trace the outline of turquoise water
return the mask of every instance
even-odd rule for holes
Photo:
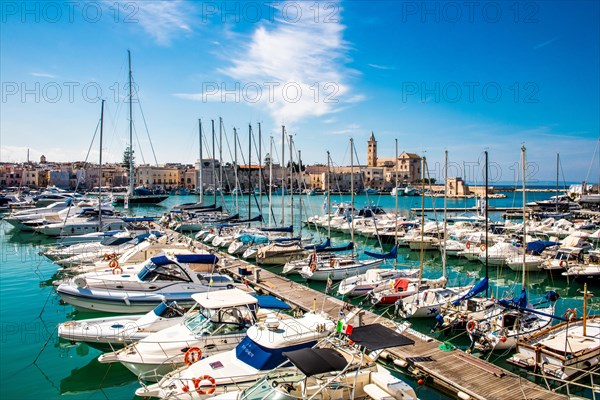
[[[45,246],[54,242],[36,234],[13,232],[8,224],[0,221],[0,359],[0,395],[2,399],[56,399],[64,395],[71,399],[132,399],[138,384],[135,376],[119,364],[100,364],[96,360],[100,352],[85,345],[72,345],[59,342],[56,335],[56,324],[68,320],[96,317],[101,314],[74,312],[71,306],[61,304],[51,284],[56,278],[56,266],[37,253]],[[571,284],[560,278],[552,279],[543,274],[530,274],[528,289],[532,298],[539,298],[548,289],[558,290],[562,297],[558,304],[559,313],[570,307],[582,309],[578,291],[583,285]],[[450,260],[450,279],[465,282],[483,277],[483,266],[478,263]],[[173,196],[159,206],[131,208],[128,213],[140,215],[159,215],[169,210],[173,205],[196,200],[195,196]],[[506,270],[490,272],[492,278],[500,276],[498,291],[516,293],[520,288],[520,274]],[[369,201],[388,209],[394,209],[394,198],[388,195],[376,196],[357,196],[355,205],[360,206]],[[425,276],[436,277],[441,274],[441,262],[439,254],[428,251],[425,261]],[[310,215],[322,213],[323,196],[303,197]],[[419,253],[401,249],[398,260],[400,264],[419,265]],[[520,206],[520,193],[505,199],[491,200],[493,206]],[[400,209],[420,208],[420,197],[400,198]],[[419,388],[419,398],[424,399],[445,399],[446,397],[428,388]],[[377,249],[377,242],[357,236],[359,249]],[[428,333],[433,321],[417,321],[414,327]],[[274,208],[275,220],[281,221],[281,198],[274,197],[276,203]],[[553,195],[549,193],[529,193],[528,201],[543,199]],[[473,200],[448,202],[450,207],[473,206]],[[453,340],[461,347],[469,345],[463,336]],[[333,239],[335,243],[346,242],[349,238],[337,235]],[[295,201],[295,223],[299,221],[298,197]],[[349,201],[349,197],[332,196],[333,201]],[[490,359],[501,363],[505,356],[493,355]],[[248,201],[240,198],[239,204],[247,207]],[[324,283],[314,284],[317,289],[324,290]],[[247,208],[240,208],[240,214],[247,215]],[[226,197],[227,203],[233,204],[232,197]],[[442,199],[436,199],[437,206],[442,206]],[[317,232],[313,230],[309,232],[317,237]],[[426,208],[432,200],[427,199]],[[291,221],[287,214],[286,223]]]

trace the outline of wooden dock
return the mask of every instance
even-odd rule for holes
[[[513,373],[459,350],[444,351],[439,348],[442,342],[409,328],[402,333],[414,341],[414,345],[386,349],[392,361],[397,359],[428,385],[432,386],[457,399],[518,400],[567,400],[567,396],[550,391]],[[247,262],[194,241],[194,246],[217,254],[220,258],[221,270],[239,278],[245,278],[252,287],[275,296],[304,311],[310,311],[314,308],[327,314],[334,320],[339,318],[340,310],[347,310],[349,305],[341,300],[290,280]],[[395,329],[399,324],[365,309],[359,317],[363,324],[377,322]],[[240,268],[253,271],[253,275],[241,277]],[[255,276],[259,277],[258,283]]]

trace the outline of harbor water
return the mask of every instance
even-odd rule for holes
[[[0,395],[2,399],[133,399],[135,389],[140,386],[135,376],[120,364],[101,364],[97,361],[100,351],[81,344],[75,345],[57,340],[56,329],[58,324],[67,320],[97,317],[102,314],[75,312],[71,306],[62,304],[51,283],[58,278],[56,265],[37,253],[54,241],[38,234],[15,232],[6,222],[0,222],[0,320],[1,332],[0,355]],[[569,283],[562,277],[551,278],[544,273],[530,273],[527,277],[527,291],[533,303],[542,298],[546,291],[553,290],[561,295],[557,308],[557,315],[569,308],[582,309],[581,284]],[[457,259],[448,259],[450,284],[465,284],[478,280],[486,274],[481,263]],[[498,297],[516,294],[521,289],[521,274],[507,269],[494,269],[489,270],[493,293]],[[308,215],[323,214],[324,196],[302,196],[302,208],[299,197],[294,198],[294,224],[299,232],[300,221]],[[160,216],[177,204],[196,201],[198,196],[172,196],[163,203],[155,206],[133,207],[125,212],[133,215]],[[390,195],[372,196],[359,195],[355,200],[357,208],[371,202],[393,212],[396,200]],[[424,261],[424,277],[437,277],[441,276],[441,255],[437,252],[427,252]],[[274,197],[271,221],[290,225],[290,197],[284,201],[285,219],[282,215],[281,197]],[[397,262],[399,266],[419,267],[420,253],[401,247]],[[498,207],[521,207],[521,193],[510,194],[507,198],[490,200],[490,205]],[[365,250],[382,251],[375,239],[357,236],[356,240],[359,253]],[[412,208],[420,208],[421,197],[400,197],[399,209],[406,213]],[[419,399],[447,399],[444,395],[428,388],[418,388]],[[429,335],[434,322],[430,320],[413,321],[413,328]],[[439,336],[440,341],[450,340],[457,346],[467,348],[468,341],[464,334],[458,337]],[[474,206],[474,199],[448,200],[448,207],[460,208]],[[313,235],[316,243],[325,237],[326,233],[303,227],[304,236]],[[505,361],[507,354],[493,354],[487,357],[491,361],[509,369]],[[242,216],[248,214],[248,196],[238,198],[239,211]],[[528,193],[528,201],[547,199],[553,193]],[[332,240],[336,244],[347,243],[349,236],[334,234]],[[236,202],[233,196],[224,196],[226,204],[233,210]],[[350,201],[350,196],[332,196],[333,202]],[[251,199],[251,216],[257,215],[257,201]],[[325,290],[325,283],[309,283],[314,289]],[[591,299],[591,313],[597,313],[597,300]],[[268,222],[267,199],[264,195],[264,219]],[[434,201],[441,213],[442,198]],[[578,396],[591,397],[590,392],[578,392]],[[428,198],[424,207],[432,207],[432,200]],[[302,282],[300,276],[292,276],[292,280]],[[279,272],[281,267],[273,267],[272,272]],[[491,218],[499,220],[501,215],[495,214]],[[598,294],[598,288],[589,287]]]

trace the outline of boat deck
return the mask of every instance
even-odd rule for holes
[[[552,392],[534,383],[504,369],[458,350],[448,352],[440,349],[441,342],[409,328],[402,333],[414,341],[414,345],[386,349],[393,359],[401,360],[407,363],[412,372],[422,377],[427,384],[438,388],[453,397],[459,398],[516,400],[520,399],[567,400],[567,396]],[[306,311],[315,309],[325,313],[335,320],[339,318],[340,310],[350,308],[348,303],[288,279],[225,253],[220,252],[194,241],[196,247],[219,254],[223,270],[238,278],[246,278],[249,285],[282,299],[294,306]],[[395,328],[399,325],[391,320],[364,309],[360,316],[362,324],[377,322]],[[239,269],[258,270],[259,282],[255,280],[256,274],[242,277]]]

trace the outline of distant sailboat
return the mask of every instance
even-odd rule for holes
[[[129,81],[129,152],[129,185],[127,193],[125,196],[117,196],[114,201],[118,204],[124,204],[127,209],[129,204],[157,204],[163,201],[169,197],[167,194],[155,192],[143,187],[135,187],[134,182],[135,184],[133,161],[133,131],[132,88],[131,54],[128,49]]]

